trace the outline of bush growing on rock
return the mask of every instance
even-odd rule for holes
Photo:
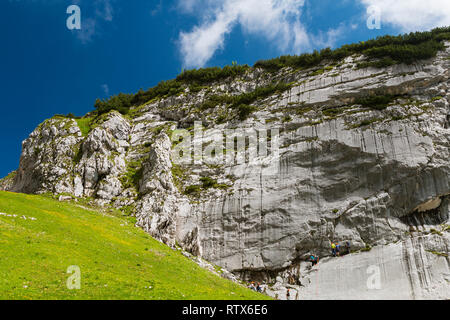
[[[325,61],[338,61],[354,54],[363,54],[370,58],[383,58],[382,63],[374,66],[382,67],[396,63],[412,63],[417,60],[430,58],[436,55],[437,51],[444,49],[443,40],[450,40],[450,27],[438,28],[428,32],[418,32],[396,36],[391,36],[387,35],[370,40],[354,44],[346,45],[333,50],[329,48],[324,49],[319,52],[307,53],[300,55],[292,55],[282,56],[274,59],[257,61],[254,67],[259,67],[269,71],[277,71],[285,67],[300,68],[307,68],[316,66]]]
[[[361,98],[355,100],[355,103],[367,107],[378,110],[382,110],[386,108],[389,104],[395,100],[398,96],[392,95],[374,95],[370,96]]]
[[[231,77],[235,77],[244,74],[250,67],[247,65],[234,65],[230,66],[226,66],[223,68],[215,67],[199,69],[194,69],[185,71],[178,75],[176,79],[178,82],[189,83],[194,83],[198,85],[205,84],[209,84],[212,82],[225,79]]]
[[[238,117],[242,120],[245,120],[252,112],[256,110],[256,107],[251,105],[250,104],[260,99],[266,98],[276,93],[280,93],[290,88],[290,84],[280,83],[272,84],[268,86],[256,88],[254,91],[235,96],[225,95],[211,95],[208,99],[198,106],[199,110],[203,111],[212,108],[214,108],[219,105],[229,105],[230,108],[237,110]]]
[[[246,120],[250,115],[252,113],[256,110],[256,107],[254,106],[244,104],[240,104],[237,108],[238,112],[238,116],[241,121]]]
[[[371,59],[377,59],[373,61],[360,62],[357,67],[362,68],[371,66],[380,68],[400,63],[410,64],[418,60],[430,58],[436,55],[438,51],[444,48],[443,40],[450,40],[450,27],[437,28],[427,32],[418,32],[396,36],[383,36],[371,40],[343,46],[333,50],[329,48],[299,55],[288,55],[268,60],[260,60],[255,63],[254,68],[261,68],[269,72],[277,71],[285,67],[291,67],[297,69],[301,69],[313,67],[325,62],[335,62],[354,54],[362,54]],[[145,91],[141,89],[135,94],[126,94],[122,93],[103,100],[97,99],[94,106],[98,114],[106,113],[112,110],[116,110],[126,115],[131,107],[142,105],[154,99],[167,97],[182,94],[188,86],[192,92],[199,92],[203,86],[218,81],[243,75],[251,68],[247,65],[238,65],[234,64],[230,66],[195,69],[184,71],[174,79],[166,81],[162,81],[156,86]],[[258,98],[270,95],[276,91],[284,91],[286,84],[278,84],[275,88],[271,86],[257,89],[253,92],[238,96],[234,101],[228,100],[224,104],[231,104],[235,107],[242,105],[249,105]],[[213,99],[201,106],[201,111],[215,106],[221,102]]]
[[[177,95],[183,93],[188,86],[195,92],[200,90],[200,86],[204,84],[208,84],[212,82],[225,79],[229,77],[234,77],[243,74],[250,67],[246,65],[241,66],[235,65],[233,66],[226,66],[222,68],[217,67],[200,69],[196,69],[185,71],[179,75],[175,79],[159,82],[157,86],[151,88],[145,91],[141,89],[135,94],[125,94],[121,93],[108,99],[104,100],[97,99],[94,106],[99,114],[107,113],[111,110],[116,110],[123,114],[127,114],[129,110],[132,106],[138,106],[148,102],[156,98],[160,98]]]
[[[218,189],[226,189],[230,187],[229,185],[223,184],[219,184],[216,179],[213,179],[209,177],[202,177],[199,179],[201,183],[200,185],[191,185],[186,187],[183,194],[195,196],[199,196],[201,191],[203,190],[207,190],[211,188]]]
[[[119,93],[118,95],[114,96],[107,100],[103,100],[97,99],[94,106],[99,114],[107,113],[112,110],[116,110],[123,114],[127,114],[132,104],[133,95],[129,94]]]

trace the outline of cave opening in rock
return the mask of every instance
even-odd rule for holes
[[[400,218],[401,221],[407,225],[417,227],[427,225],[439,225],[444,223],[449,220],[449,211],[450,195],[445,195],[447,196],[437,197],[423,203],[416,207],[411,213]]]

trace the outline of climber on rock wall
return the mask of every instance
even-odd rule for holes
[[[336,255],[336,246],[332,241],[331,246],[331,252],[334,258]]]
[[[311,255],[310,258],[310,262],[312,263],[311,266],[312,267],[318,263],[319,259],[319,258],[313,255]]]

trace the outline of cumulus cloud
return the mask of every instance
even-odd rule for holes
[[[381,22],[389,24],[400,29],[404,32],[425,30],[431,28],[450,25],[450,1],[446,0],[369,0],[360,0],[365,7],[376,6],[381,9]]]
[[[264,37],[282,51],[297,52],[311,47],[310,39],[300,19],[305,0],[208,0],[204,1],[196,0],[185,0],[180,2],[179,8],[187,13],[201,14],[201,22],[190,31],[180,33],[179,41],[180,49],[185,67],[203,67],[216,51],[224,47],[225,38],[236,25],[240,25],[245,34],[255,34]]]

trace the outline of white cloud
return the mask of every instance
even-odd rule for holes
[[[160,0],[158,4],[152,9],[150,13],[151,13],[152,16],[154,16],[160,13],[162,9],[162,0]]]
[[[419,31],[433,28],[435,27],[446,26],[450,25],[450,1],[446,0],[364,0],[360,0],[362,4],[368,7],[373,5],[379,7],[381,11],[381,23],[387,23],[401,29],[402,32]]]
[[[113,14],[114,12],[112,4],[113,0],[96,0],[92,1],[80,0],[72,0],[72,2],[80,6],[81,10],[81,29],[72,31],[80,41],[81,43],[86,44],[94,40],[94,37],[99,36],[101,32],[102,27],[105,21],[110,23],[113,19]]]
[[[184,0],[179,3],[179,7],[183,12],[201,15],[201,23],[189,32],[181,32],[179,38],[180,50],[183,57],[183,63],[185,67],[203,67],[216,51],[224,47],[225,36],[231,32],[234,26],[240,25],[246,34],[254,34],[262,36],[275,45],[280,51],[297,52],[311,47],[310,39],[300,20],[301,11],[306,0],[208,0],[204,1],[196,0]]]
[[[92,41],[97,36],[101,34],[101,29],[105,22],[112,22],[114,15],[113,3],[114,5],[117,0],[70,0],[67,5],[68,6],[73,4],[79,6],[81,11],[81,29],[77,29],[71,30],[72,34],[83,44],[86,44]],[[37,2],[47,5],[59,5],[62,0],[9,0],[9,2],[18,2],[22,1]]]
[[[195,27],[193,31],[188,33],[181,32],[180,34],[181,52],[184,58],[184,65],[187,67],[198,66],[202,66],[211,58],[215,51],[223,47],[225,33],[230,33],[235,17],[226,12],[220,12],[213,21],[204,23],[201,27]]]
[[[213,8],[219,4],[221,2],[218,0],[179,0],[177,5],[178,9],[179,10],[185,13],[194,13],[199,11],[200,10],[204,11],[204,10]]]
[[[85,18],[82,22],[81,29],[79,30],[72,30],[72,31],[80,41],[81,43],[86,44],[92,41],[94,36],[96,33],[96,28],[97,24],[95,19],[89,18]]]
[[[349,26],[342,23],[340,26],[334,29],[330,29],[326,32],[321,32],[321,31],[316,35],[311,35],[310,37],[315,46],[321,48],[331,47],[335,47],[336,45],[337,40],[342,36],[343,36],[346,31],[355,29],[355,25],[351,25]]]
[[[113,8],[111,2],[111,0],[95,0],[94,3],[96,15],[106,21],[112,21],[113,19]]]
[[[101,87],[105,95],[105,96],[109,96],[109,86],[106,84],[102,84]]]

